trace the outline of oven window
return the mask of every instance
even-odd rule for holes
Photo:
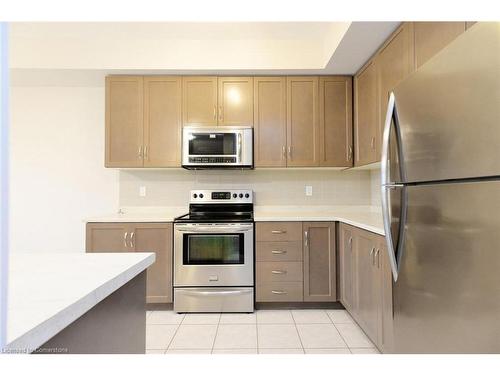
[[[192,134],[189,143],[189,155],[236,155],[236,134],[232,133],[209,133],[205,134]]]
[[[244,264],[244,234],[219,234],[211,233],[209,234],[184,234],[183,245],[183,265],[189,265],[224,264]]]

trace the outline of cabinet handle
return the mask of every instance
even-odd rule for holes
[[[128,233],[129,232],[125,232],[124,235],[124,246],[127,247],[128,247],[127,239]]]
[[[350,237],[348,241],[349,245],[349,248],[352,253],[352,237]]]
[[[304,246],[307,247],[308,247],[309,243],[309,238],[308,231],[305,231],[304,234]]]
[[[134,238],[135,232],[131,232],[130,241],[131,248],[135,247]]]
[[[292,147],[288,146],[288,159],[291,160],[291,148]]]
[[[375,137],[372,137],[371,140],[371,148],[374,149],[375,149]]]
[[[272,250],[271,253],[274,254],[284,254],[288,252],[285,250]]]
[[[370,254],[372,266],[376,265],[375,264],[375,259],[374,255],[375,249],[374,246],[371,250]]]
[[[379,252],[380,254],[380,249],[377,249],[375,254],[376,260],[377,269],[378,268],[380,268],[380,257]]]
[[[351,161],[352,159],[353,153],[353,149],[351,145],[349,145],[348,150],[348,161]]]
[[[144,146],[144,158],[148,160],[149,160],[148,151],[148,146],[146,146],[148,145]]]
[[[282,146],[282,160],[285,160],[286,158],[286,147],[284,146]]]
[[[274,234],[282,234],[286,233],[286,230],[272,230],[271,233]]]
[[[272,290],[271,293],[274,294],[280,295],[287,294],[287,292],[286,291],[282,291]]]
[[[217,108],[216,104],[214,104],[213,109],[213,119],[216,120],[217,120]]]
[[[288,271],[278,270],[272,270],[271,273],[274,274],[286,274],[287,272]]]
[[[223,111],[222,106],[219,106],[219,120],[222,121],[223,121]]]
[[[138,156],[141,160],[142,158],[142,154],[143,156],[142,151],[142,146],[143,145],[139,146],[138,151]]]

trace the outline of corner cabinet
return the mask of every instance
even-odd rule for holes
[[[154,264],[147,269],[147,303],[172,303],[172,268],[173,228],[171,223],[87,223],[86,230],[86,251],[91,253],[106,252],[154,252],[156,255],[156,260]]]
[[[118,76],[107,76],[106,80],[105,157],[105,166],[126,168],[141,167],[180,167],[181,121],[181,78],[161,76],[156,77]]]
[[[339,300],[347,310],[351,311],[355,308],[354,297],[354,271],[355,261],[353,247],[354,232],[355,228],[345,224],[339,224],[339,249],[338,254],[339,264],[338,268],[339,272],[338,278],[339,282]]]

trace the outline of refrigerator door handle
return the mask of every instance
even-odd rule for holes
[[[398,119],[394,93],[391,92],[389,97],[388,106],[383,134],[382,144],[381,167],[381,197],[383,221],[389,261],[393,275],[394,281],[397,281],[399,272],[395,245],[392,237],[389,195],[390,189],[397,188],[402,188],[402,200],[399,227],[400,240],[397,245],[401,247],[403,242],[404,224],[406,217],[406,190],[403,184],[394,183],[390,181],[388,161],[389,163],[389,141],[392,122],[394,121],[396,137],[401,179],[405,182],[405,175],[403,167],[403,159]],[[400,258],[401,253],[399,250],[398,257]]]

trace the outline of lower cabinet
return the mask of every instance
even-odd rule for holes
[[[256,302],[328,302],[337,300],[336,289],[336,268],[335,223],[331,222],[257,222],[256,227]]]
[[[172,223],[87,223],[86,232],[86,252],[154,252],[156,255],[156,261],[147,271],[147,289],[146,294],[148,303],[172,303],[172,249],[173,245],[172,230]]]
[[[392,330],[393,326],[392,299],[392,276],[384,237],[365,230],[344,224],[339,224],[339,284],[340,300],[363,330],[383,353],[392,352],[393,338]]]

